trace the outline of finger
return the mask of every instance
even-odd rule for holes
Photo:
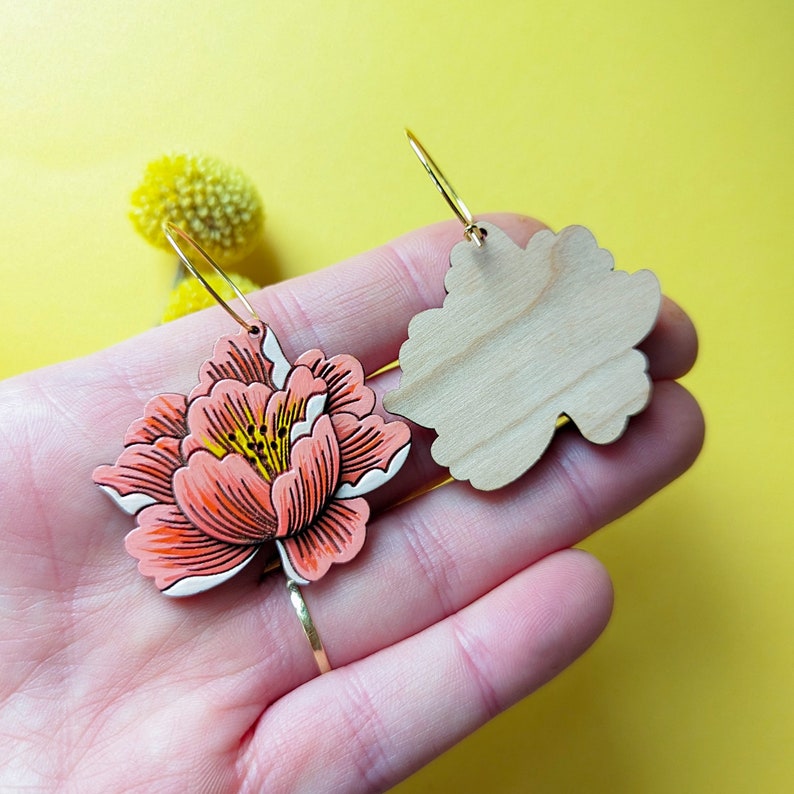
[[[413,231],[388,244],[323,270],[276,284],[248,297],[262,319],[272,326],[287,356],[293,359],[308,349],[319,348],[327,354],[348,353],[360,359],[366,372],[373,372],[395,360],[400,346],[407,336],[407,324],[416,313],[444,302],[444,280],[452,247],[463,238],[460,223],[449,221]],[[235,332],[228,316],[218,306],[159,327],[107,351],[108,364],[127,378],[138,394],[169,391],[183,392],[192,386],[199,364],[210,355],[215,338]],[[522,245],[543,225],[532,219],[511,214],[489,215]]]
[[[341,577],[328,578],[306,594],[334,662],[345,663],[365,655],[388,642],[409,635],[451,614],[509,577],[552,552],[579,543],[592,532],[629,511],[685,471],[697,456],[703,437],[702,417],[695,401],[678,383],[660,383],[654,403],[637,421],[633,432],[609,447],[589,444],[574,432],[562,432],[537,466],[516,482],[499,492],[479,493],[465,483],[453,483],[390,511],[372,529],[369,546]],[[360,621],[362,604],[373,619]],[[377,615],[388,615],[388,621],[378,620]]]
[[[449,265],[449,253],[460,238],[459,224],[453,222],[434,225],[408,234],[387,245],[325,270],[273,286],[251,297],[262,317],[272,323],[285,349],[291,357],[313,347],[320,347],[328,355],[346,351],[361,359],[366,371],[374,371],[395,359],[407,333],[407,324],[415,314],[444,302],[443,279]],[[107,430],[100,457],[110,438],[121,432],[153,394],[172,391],[184,393],[193,386],[200,363],[209,357],[216,337],[233,333],[229,318],[218,306],[156,329],[60,371],[61,378],[70,372],[85,392],[102,391],[103,403],[88,402],[89,423]],[[520,216],[505,214],[491,217],[523,246],[542,223]],[[655,348],[666,352],[665,360],[678,369],[689,365],[676,359],[678,347],[662,332]],[[665,327],[684,329],[685,317],[676,323],[663,322]]]
[[[359,358],[370,373],[395,360],[411,317],[430,306],[440,305],[444,297],[443,278],[448,267],[450,250],[461,238],[460,224],[450,221],[408,233],[391,243],[330,268],[275,285],[249,296],[263,319],[272,325],[289,358],[319,346],[326,354],[349,353]],[[200,365],[211,356],[215,339],[237,332],[221,307],[213,307],[151,330],[90,357],[17,377],[11,385],[23,415],[30,400],[45,392],[53,402],[74,406],[77,400],[84,423],[98,431],[86,441],[79,426],[64,426],[64,444],[84,451],[88,465],[115,457],[119,437],[153,395],[166,392],[187,393],[194,386]],[[524,245],[542,223],[521,216],[508,214],[489,216]]]
[[[650,373],[655,380],[679,378],[686,374],[695,363],[698,350],[698,341],[696,331],[690,317],[672,300],[664,295],[660,314],[655,328],[640,346],[649,359]]]
[[[384,791],[556,675],[591,644],[606,625],[611,609],[611,585],[601,565],[584,552],[569,550],[552,555],[445,620],[351,666],[319,678],[284,697],[263,715],[243,756],[241,767],[249,771],[243,787],[255,790],[328,791]],[[274,748],[271,737],[280,734],[280,744]]]
[[[573,433],[561,433],[539,465],[513,485],[494,493],[476,492],[465,483],[453,483],[395,508],[372,523],[367,544],[356,560],[303,591],[334,667],[345,665],[418,632],[456,612],[502,582],[552,552],[576,544],[595,529],[623,514],[685,470],[695,457],[702,441],[702,418],[695,402],[677,383],[660,383],[656,401],[637,421],[635,431],[608,448],[589,444]],[[252,682],[253,689],[244,692],[250,702],[269,703],[317,674],[313,660],[284,594],[281,577],[275,576],[265,587],[228,606],[217,626],[217,647],[234,647],[241,669],[272,670]]]
[[[656,328],[641,346],[649,360],[649,372],[656,381],[680,377],[690,369],[697,354],[697,338],[693,324],[686,314],[670,298],[664,297]],[[448,471],[434,462],[430,452],[430,446],[436,437],[434,431],[412,425],[412,452],[399,477],[372,494],[370,501],[376,511],[417,491],[424,490],[448,479]],[[370,384],[379,396],[397,388],[401,375],[399,370],[392,370],[370,380]],[[631,432],[634,420],[630,420],[627,432]]]

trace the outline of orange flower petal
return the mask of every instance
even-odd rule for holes
[[[293,537],[276,541],[286,575],[300,584],[306,584],[319,579],[326,573],[332,564],[348,562],[356,556],[363,546],[366,535],[366,522],[369,516],[369,507],[365,499],[332,500],[323,512],[310,527]]]
[[[273,482],[272,499],[278,522],[277,538],[299,533],[313,523],[324,507],[336,488],[340,471],[339,449],[330,418],[324,414],[316,421],[311,436],[302,438],[295,443],[291,451],[291,468]]]
[[[407,448],[410,444],[410,431],[407,425],[401,421],[385,422],[380,416],[370,415],[362,420],[350,414],[338,413],[331,418],[340,449],[341,461],[341,471],[340,482],[350,487],[338,495],[347,497],[366,493],[390,479],[399,469],[407,454]],[[366,475],[377,471],[381,475],[377,477],[371,477],[367,488],[362,480]],[[406,451],[398,465],[392,465],[398,453]],[[359,485],[363,490],[351,491]]]
[[[187,595],[205,590],[232,576],[250,560],[258,550],[258,546],[237,546],[221,542],[208,536],[191,525],[175,505],[153,505],[142,512],[139,517],[139,527],[128,534],[124,542],[128,552],[139,561],[138,568],[143,575],[154,578],[157,587],[171,595]]]
[[[328,386],[329,396],[326,413],[346,412],[362,418],[371,413],[375,405],[375,396],[371,389],[364,384],[365,376],[360,362],[351,355],[337,355],[327,360],[320,350],[310,350],[300,356],[294,364],[309,367],[316,376],[322,378]]]
[[[183,463],[179,450],[179,439],[170,437],[160,437],[152,444],[137,443],[125,448],[115,465],[105,465],[97,467],[92,474],[95,483],[115,492],[114,498],[125,510],[127,505],[136,505],[137,509],[149,502],[174,503],[171,483],[174,473]],[[126,497],[134,494],[141,495],[150,499],[120,501],[119,497]]]
[[[284,390],[273,394],[268,404],[265,419],[267,439],[270,446],[280,463],[279,472],[287,470],[289,461],[291,444],[298,438],[310,434],[316,421],[327,401],[327,386],[321,378],[315,378],[310,369],[300,366],[292,370]]]
[[[187,465],[176,472],[173,488],[177,503],[187,519],[198,529],[214,539],[234,544],[259,543],[273,537],[276,531],[276,521],[270,496],[270,484],[259,476],[246,459],[236,453],[219,459],[207,451],[199,450],[190,457]]]
[[[187,422],[190,433],[183,442],[182,453],[186,459],[197,449],[207,449],[218,457],[231,453],[239,453],[246,457],[257,456],[256,444],[260,442],[264,445],[262,437],[265,432],[265,416],[267,405],[274,391],[268,385],[258,383],[250,384],[229,380],[216,383],[209,395],[194,400],[189,406]]]
[[[240,381],[245,384],[262,383],[276,390],[283,387],[290,366],[284,356],[277,339],[267,325],[257,323],[258,333],[253,335],[245,329],[233,336],[225,336],[220,338],[215,345],[212,358],[204,362],[199,372],[199,382],[190,395],[190,399],[209,394],[214,384],[225,379]]]
[[[143,417],[133,422],[129,427],[124,439],[125,446],[140,443],[151,443],[164,436],[182,438],[187,432],[185,422],[187,400],[184,395],[167,393],[155,396],[145,405]]]

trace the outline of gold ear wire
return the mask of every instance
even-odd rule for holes
[[[247,321],[227,303],[225,299],[220,296],[195,266],[176,238],[178,238],[188,244],[230,287],[254,319],[260,323],[262,322],[258,315],[244,295],[223,270],[195,240],[172,222],[164,222],[162,228],[168,241],[185,267],[215,299],[226,312],[250,333],[259,333],[259,328]]]
[[[406,128],[405,133],[411,147],[430,177],[435,186],[455,215],[464,226],[464,236],[468,241],[474,242],[478,248],[483,245],[485,238],[483,231],[476,224],[470,211],[441,170],[411,130]]]

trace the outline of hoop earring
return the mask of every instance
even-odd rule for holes
[[[292,363],[287,360],[274,333],[216,263],[186,232],[168,223],[163,231],[184,265],[242,328],[237,334],[217,339],[212,357],[201,364],[197,386],[188,394],[159,394],[148,402],[141,417],[131,424],[124,439],[124,449],[115,464],[98,466],[92,478],[123,510],[136,516],[137,527],[128,534],[124,543],[144,576],[151,577],[166,596],[189,596],[217,586],[251,563],[264,547],[275,545],[292,602],[321,673],[332,669],[299,587],[322,578],[333,564],[349,562],[360,551],[365,539],[369,508],[363,496],[391,479],[401,468],[410,450],[410,428],[402,421],[386,422],[374,413],[375,395],[365,382],[361,362],[347,354],[328,358],[319,350],[309,350]],[[250,315],[247,320],[215,292],[195,266],[185,247],[194,252],[230,284]]]

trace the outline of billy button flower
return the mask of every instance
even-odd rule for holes
[[[240,170],[210,156],[185,152],[168,154],[148,164],[142,181],[131,196],[130,218],[138,232],[153,245],[170,250],[162,229],[163,222],[170,221],[188,233],[222,266],[237,263],[253,250],[261,237],[264,219],[262,203],[255,186]]]
[[[215,300],[199,281],[191,277],[182,279],[171,291],[166,307],[163,313],[162,321],[167,322],[189,314],[215,305]],[[229,301],[237,297],[232,289],[222,277],[214,273],[204,273],[204,278],[224,300]],[[260,286],[246,277],[238,274],[230,272],[226,274],[234,283],[242,293],[246,294],[258,290]]]

